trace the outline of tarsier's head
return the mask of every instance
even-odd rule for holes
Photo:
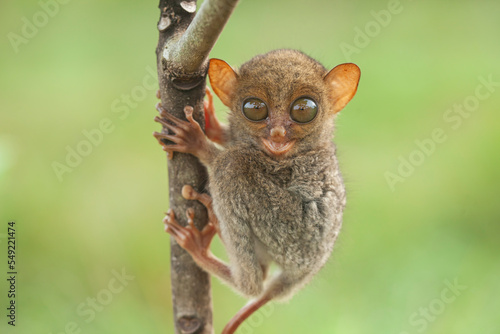
[[[224,61],[217,59],[210,59],[209,76],[212,88],[224,104],[231,109],[229,119],[233,140],[244,141],[263,150],[269,155],[276,158],[294,155],[312,148],[331,139],[334,117],[352,98],[356,91],[360,76],[360,70],[354,63],[340,64],[329,72],[319,63],[301,52],[293,50],[278,50],[255,57],[235,71]]]

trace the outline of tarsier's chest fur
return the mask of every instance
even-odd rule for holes
[[[214,199],[214,207],[220,222],[223,238],[226,224],[245,224],[249,226],[247,238],[254,238],[256,250],[261,261],[272,260],[282,267],[314,270],[323,265],[331,251],[341,225],[342,212],[345,204],[345,191],[335,155],[335,148],[333,144],[323,149],[278,161],[274,161],[263,152],[248,148],[234,147],[222,152],[218,158],[224,161],[225,169],[211,171],[211,192]],[[223,188],[228,184],[232,186],[231,190]],[[236,221],[231,221],[232,217],[237,217]]]

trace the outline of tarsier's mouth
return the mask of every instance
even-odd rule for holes
[[[292,148],[295,143],[295,140],[290,141],[278,142],[273,141],[273,140],[262,138],[262,143],[263,141],[264,146],[267,150],[269,152],[272,154],[277,156],[282,155],[286,153]]]

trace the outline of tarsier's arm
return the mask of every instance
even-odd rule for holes
[[[213,95],[207,87],[206,91],[206,95],[208,99],[204,101],[205,121],[205,133],[208,138],[212,141],[223,146],[227,143],[228,139],[228,129],[227,125],[220,123],[215,115],[215,111],[213,103]]]

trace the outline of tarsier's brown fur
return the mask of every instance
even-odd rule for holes
[[[221,125],[218,138],[223,147],[216,146],[203,135],[188,112],[188,122],[167,117],[170,130],[175,134],[168,136],[157,135],[158,139],[174,140],[175,146],[165,145],[164,150],[191,153],[199,157],[209,171],[209,190],[213,201],[204,200],[215,215],[212,224],[219,233],[229,257],[229,266],[222,263],[207,250],[203,251],[190,244],[185,247],[201,267],[220,278],[240,293],[257,300],[240,313],[225,329],[223,333],[232,333],[240,322],[268,300],[285,300],[311,280],[329,258],[341,226],[343,209],[345,205],[345,189],[339,170],[332,137],[335,116],[355,94],[360,73],[355,64],[343,64],[328,72],[320,63],[296,50],[277,50],[253,58],[235,72],[222,60],[211,60],[209,72],[210,80],[215,92],[230,109],[228,128]],[[308,123],[296,123],[290,117],[290,105],[303,95],[317,102],[318,110],[316,117]],[[177,224],[171,211],[166,218],[167,229],[181,245],[190,238],[212,239],[213,231],[194,231],[194,225],[183,228]],[[256,97],[266,103],[270,115],[264,120],[253,123],[242,114],[242,106],[247,97]],[[263,138],[282,143],[293,143],[292,147],[283,154],[274,154],[263,146]],[[272,261],[281,269],[267,278],[267,268]],[[202,195],[188,188],[185,195],[192,200]],[[179,124],[186,126],[186,130],[174,129]],[[193,136],[199,140],[191,144]]]

